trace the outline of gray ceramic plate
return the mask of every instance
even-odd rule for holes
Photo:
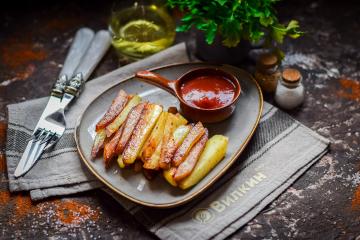
[[[161,208],[177,206],[189,201],[198,195],[214,183],[232,164],[243,150],[253,134],[258,124],[262,112],[263,100],[260,89],[254,79],[246,72],[240,69],[234,67],[223,65],[214,65],[202,63],[189,63],[168,66],[157,68],[152,70],[170,79],[175,79],[184,73],[194,68],[203,67],[216,67],[232,73],[239,79],[242,90],[234,114],[228,119],[220,123],[206,125],[208,126],[211,136],[215,134],[221,134],[229,137],[229,143],[226,156],[207,176],[196,185],[188,190],[183,190],[173,187],[169,184],[159,175],[154,181],[147,181],[141,173],[136,173],[132,169],[121,169],[115,164],[109,169],[106,170],[101,157],[91,161],[90,154],[94,135],[94,130],[96,123],[104,113],[119,90],[123,89],[130,94],[139,94],[142,98],[154,103],[163,105],[165,108],[169,106],[178,106],[177,99],[165,91],[146,83],[140,81],[135,78],[130,78],[107,90],[94,100],[85,110],[78,122],[75,131],[75,137],[79,154],[86,165],[95,176],[115,192],[137,203],[148,206]]]

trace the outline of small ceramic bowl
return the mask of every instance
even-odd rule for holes
[[[167,91],[176,97],[177,97],[180,102],[180,107],[183,114],[194,121],[200,121],[204,123],[212,123],[219,122],[227,118],[235,111],[236,103],[240,95],[241,89],[238,79],[233,75],[222,70],[215,68],[197,68],[187,72],[181,76],[176,80],[169,80],[158,74],[148,71],[141,71],[137,72],[135,76],[140,79],[144,81],[157,86]],[[184,100],[181,93],[181,87],[185,82],[200,76],[220,76],[225,78],[232,82],[235,87],[233,100],[229,103],[221,107],[208,109],[195,106],[191,105]]]

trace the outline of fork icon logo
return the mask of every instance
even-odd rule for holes
[[[209,222],[214,218],[214,214],[212,213],[210,209],[206,208],[200,208],[196,210],[195,210],[192,215],[192,219],[197,222],[204,224]]]

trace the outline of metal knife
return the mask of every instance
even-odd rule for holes
[[[47,116],[61,107],[61,101],[66,84],[68,78],[71,78],[76,68],[79,64],[82,58],[89,46],[91,42],[94,37],[94,32],[90,29],[86,28],[82,28],[77,31],[75,38],[72,44],[62,69],[56,82],[52,90],[47,104],[35,128],[22,156],[14,173],[14,177],[18,177],[27,172],[24,169],[29,160],[29,153],[34,150],[34,136],[37,131],[39,126],[39,122],[43,120]]]
[[[59,114],[64,115],[65,108],[67,107],[74,98],[78,96],[84,84],[105,54],[109,48],[111,43],[111,38],[108,32],[104,30],[100,30],[102,31],[97,32],[89,47],[86,52],[81,59],[80,63],[74,71],[76,73],[67,83],[64,89],[64,93],[61,101],[60,106],[55,112],[50,114]],[[37,150],[32,152],[28,161],[23,167],[23,174],[32,168],[32,167],[40,157],[42,153],[50,144],[52,145],[58,141],[50,141],[48,142],[38,143],[39,146]]]

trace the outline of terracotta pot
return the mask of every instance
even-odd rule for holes
[[[169,80],[159,75],[149,71],[140,71],[136,73],[136,77],[144,81],[157,86],[167,91],[176,97],[177,97],[180,102],[180,107],[182,112],[186,117],[191,119],[195,121],[200,121],[204,123],[212,123],[221,121],[227,118],[234,112],[239,95],[240,97],[241,88],[238,79],[233,75],[222,70],[215,68],[198,68],[190,71],[186,73],[181,76],[176,80]],[[182,98],[181,89],[182,84],[187,81],[193,79],[198,76],[205,76],[207,75],[219,75],[225,77],[233,83],[235,87],[235,94],[233,100],[228,104],[219,108],[209,109],[201,108],[193,106],[189,104]]]

